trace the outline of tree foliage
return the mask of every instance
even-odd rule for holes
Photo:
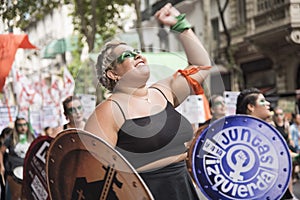
[[[75,30],[79,32],[81,36],[87,43],[89,47],[89,51],[93,51],[96,38],[96,34],[101,35],[102,41],[114,35],[118,30],[122,29],[122,22],[120,19],[120,14],[125,4],[131,5],[134,1],[130,0],[50,0],[43,0],[39,1],[33,0],[23,0],[7,1],[1,0],[0,14],[3,20],[10,28],[11,31],[13,27],[18,27],[25,30],[33,24],[42,19],[54,9],[65,4],[71,4],[75,7],[72,13],[71,13]]]
[[[1,16],[4,23],[6,23],[10,30],[11,32],[14,27],[18,27],[24,30],[32,23],[34,23],[42,19],[48,14],[55,8],[60,5],[60,0],[43,1],[27,0],[16,0],[12,1],[8,0],[1,0],[0,12],[0,16]]]
[[[11,33],[14,27],[18,27],[25,31],[51,13],[54,9],[64,5],[72,5],[73,10],[71,13],[73,25],[76,33],[79,33],[79,41],[81,45],[83,40],[88,44],[89,52],[95,50],[95,47],[102,45],[102,42],[110,38],[119,31],[122,31],[123,27],[122,20],[120,13],[125,9],[124,5],[135,5],[136,10],[136,14],[138,17],[136,28],[140,29],[141,20],[140,13],[140,0],[50,0],[0,0],[1,3],[0,8],[0,14],[4,23],[6,23],[10,28]],[[77,92],[83,92],[87,90],[89,86],[94,84],[93,82],[95,73],[90,66],[94,65],[88,61],[80,61],[81,48],[79,48],[74,52],[72,52],[73,61],[69,65],[68,67],[72,74],[77,80],[77,84],[76,88]]]
[[[131,4],[133,0],[69,0],[64,3],[70,3],[74,5],[74,10],[72,13],[75,30],[79,31],[85,38],[87,43],[89,47],[89,51],[93,51],[96,37],[96,33],[102,36],[102,40],[106,40],[115,34],[118,30],[122,29],[122,26],[120,18],[120,13],[123,8],[122,6],[126,4]]]

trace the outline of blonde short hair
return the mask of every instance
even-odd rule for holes
[[[104,47],[101,51],[98,57],[96,65],[97,75],[99,82],[106,88],[111,91],[113,90],[116,84],[115,80],[113,80],[106,75],[107,71],[110,70],[114,69],[116,60],[117,59],[117,55],[115,55],[113,51],[117,46],[122,45],[127,45],[126,43],[118,40],[112,40],[114,41],[107,42]]]

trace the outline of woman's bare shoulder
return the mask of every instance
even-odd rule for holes
[[[85,127],[89,126],[90,124],[94,124],[96,122],[101,123],[105,123],[111,120],[112,108],[113,105],[111,104],[114,102],[106,100],[97,105],[95,109],[90,116],[87,121]]]
[[[106,100],[97,106],[92,114],[91,114],[86,123],[84,129],[85,130],[102,138],[109,142],[110,144],[114,145],[116,142],[117,137],[117,133],[119,129],[117,125],[118,113],[117,115],[115,111],[114,113],[115,107],[114,102]]]

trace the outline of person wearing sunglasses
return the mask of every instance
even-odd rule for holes
[[[226,107],[224,97],[221,95],[212,95],[209,102],[210,110],[212,115],[212,119],[209,121],[212,122],[216,120],[226,116]]]
[[[300,164],[300,114],[298,113],[292,113],[292,122],[289,129],[290,131],[292,140],[295,145],[295,149],[297,153],[297,157],[296,155],[293,160],[294,162],[293,175],[293,182],[295,183],[299,180],[300,170],[299,172]]]
[[[62,126],[55,128],[53,132],[55,134],[49,136],[54,137],[61,131],[70,128],[74,128],[83,129],[85,122],[83,114],[83,107],[80,98],[76,96],[70,96],[65,99],[64,100],[62,104],[63,104],[63,108],[65,117],[68,122]]]
[[[236,106],[236,114],[243,114],[252,116],[265,121],[268,123],[269,119],[272,117],[272,113],[270,109],[270,102],[266,100],[264,96],[259,89],[255,88],[251,88],[247,89],[243,89],[238,96]],[[281,199],[283,200],[292,199],[296,200],[297,198],[293,195],[293,191],[291,183],[290,183],[285,193]]]
[[[22,187],[20,183],[14,178],[14,170],[19,167],[23,166],[25,156],[28,149],[31,143],[34,139],[34,134],[30,131],[27,120],[23,117],[17,117],[14,123],[14,127],[12,132],[4,141],[1,147],[2,158],[0,161],[0,165],[1,171],[5,171],[5,175],[8,187],[6,194],[6,199],[19,199],[21,196],[21,191]],[[4,163],[3,156],[7,151],[7,158]]]
[[[275,128],[279,131],[285,140],[290,150],[291,155],[293,159],[292,176],[293,177],[295,177],[295,169],[296,165],[295,160],[294,158],[298,156],[297,149],[292,138],[292,136],[289,129],[290,129],[290,124],[286,117],[284,112],[282,108],[278,107],[276,107],[272,110],[274,111],[273,119]],[[295,180],[293,178],[289,185],[289,190],[292,191],[293,191],[293,184]]]
[[[114,40],[107,43],[99,54],[96,66],[99,82],[111,92],[110,97],[99,104],[86,122],[85,130],[100,137],[118,150],[138,172],[150,190],[156,200],[169,199],[175,200],[188,199],[198,199],[193,183],[190,178],[185,162],[187,149],[186,144],[192,139],[193,129],[188,120],[174,109],[184,101],[187,96],[198,92],[200,85],[208,75],[211,62],[208,54],[186,20],[184,14],[180,14],[177,9],[169,3],[156,12],[155,16],[159,23],[170,27],[176,33],[184,48],[188,59],[187,68],[177,72],[173,75],[157,82],[150,86],[146,84],[150,75],[147,59],[143,54],[123,42]]]
[[[297,152],[295,146],[294,141],[293,141],[289,130],[290,126],[290,124],[284,113],[283,109],[279,107],[276,107],[273,109],[274,113],[273,118],[274,124],[276,128],[282,135],[286,141],[291,151],[295,153]]]

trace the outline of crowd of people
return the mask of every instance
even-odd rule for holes
[[[1,136],[0,170],[1,176],[1,199],[10,200],[20,199],[22,192],[22,175],[22,171],[17,171],[18,169],[22,169],[24,164],[24,159],[32,141],[35,140],[34,133],[30,131],[29,124],[28,120],[24,117],[16,117],[13,128],[9,126],[3,129],[0,136]],[[46,126],[43,130],[38,136],[48,136],[54,138],[63,130],[69,128],[74,128],[83,129],[85,123],[85,119],[83,117],[83,108],[79,97],[75,96],[69,96],[62,102],[65,116],[68,122],[62,126],[56,127],[52,127]]]
[[[146,85],[150,72],[147,60],[141,53],[122,41],[113,40],[107,43],[99,54],[96,68],[99,82],[111,92],[110,96],[98,105],[88,119],[83,119],[83,107],[79,98],[71,95],[62,102],[65,116],[69,122],[59,127],[45,127],[42,134],[55,138],[61,131],[71,128],[83,129],[99,137],[107,142],[124,156],[136,170],[149,188],[155,199],[199,199],[198,195],[194,184],[189,175],[185,160],[187,156],[187,143],[191,141],[195,133],[201,134],[198,130],[194,130],[188,120],[174,109],[183,102],[187,96],[200,93],[201,85],[209,73],[211,62],[207,52],[192,30],[191,26],[182,14],[169,3],[154,14],[159,23],[170,27],[177,35],[185,51],[188,61],[186,68],[177,72],[175,76],[171,76],[158,81],[150,86]],[[293,171],[291,181],[283,199],[296,199],[293,194],[293,183],[299,181],[300,149],[300,113],[294,113],[291,120],[281,107],[272,108],[262,93],[256,87],[242,90],[237,99],[236,114],[245,114],[265,121],[276,127],[288,145],[293,161]],[[23,165],[26,153],[31,143],[35,139],[30,131],[28,121],[24,118],[19,117],[15,119],[14,127],[6,127],[1,134],[0,173],[1,171],[1,195],[7,199],[18,199],[21,195],[21,184],[15,180],[14,169]],[[222,94],[211,95],[209,104],[212,118],[204,124],[207,125],[226,116],[226,105]]]
[[[292,175],[295,182],[298,177],[299,170],[298,167],[299,163],[295,162],[299,155],[300,152],[297,146],[295,146],[295,141],[293,140],[290,132],[289,123],[282,109],[278,107],[271,109],[270,104],[266,99],[260,90],[256,88],[252,88],[248,89],[242,90],[237,99],[236,110],[236,114],[243,114],[253,116],[257,118],[267,122],[276,128],[280,133],[285,140],[286,143],[289,147],[291,155],[293,159],[293,171]],[[289,186],[284,195],[281,199],[297,199],[293,193],[293,183],[291,180]],[[293,139],[298,141],[300,139],[299,130],[298,131],[298,137]],[[297,172],[295,171],[297,166]]]

